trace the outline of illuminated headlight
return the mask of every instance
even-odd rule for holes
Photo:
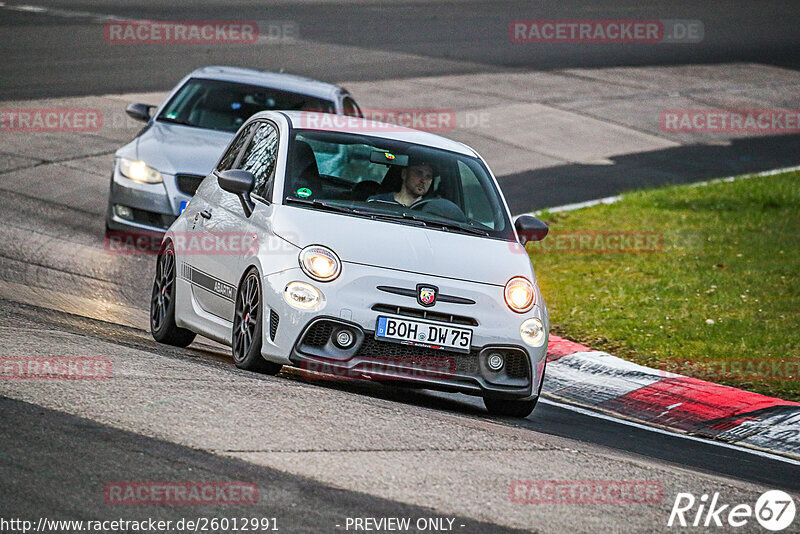
[[[321,299],[321,294],[315,287],[310,284],[303,282],[296,281],[288,283],[284,292],[284,297],[287,303],[296,308],[301,309],[311,309],[317,306]]]
[[[506,284],[504,292],[505,300],[508,306],[515,312],[522,313],[529,311],[532,307],[534,303],[534,288],[530,281],[523,277],[514,277]]]
[[[132,180],[144,183],[161,183],[163,180],[161,173],[145,164],[143,161],[132,160],[124,158],[120,158],[119,163],[119,168],[122,175]]]
[[[520,330],[522,340],[528,345],[535,347],[541,346],[545,337],[545,333],[542,322],[537,318],[531,318],[522,323]]]
[[[300,253],[299,258],[300,264],[304,272],[310,277],[315,280],[323,282],[331,281],[338,277],[341,271],[341,262],[336,254],[331,250],[325,247],[317,245],[312,245],[303,249]]]

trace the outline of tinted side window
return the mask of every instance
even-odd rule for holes
[[[253,130],[258,126],[258,123],[252,123],[238,134],[230,145],[228,149],[217,167],[217,171],[222,171],[231,169],[241,151]]]
[[[362,115],[361,111],[353,99],[349,97],[345,97],[343,100],[343,114],[347,116],[359,117],[363,116]]]
[[[237,168],[252,172],[255,177],[255,184],[254,193],[269,200],[271,195],[267,188],[275,171],[278,153],[278,133],[274,125],[262,122],[258,124],[258,128],[255,132]]]

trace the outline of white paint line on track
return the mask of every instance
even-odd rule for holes
[[[617,423],[640,429],[674,437],[703,443],[708,445],[721,447],[766,458],[773,460],[783,462],[792,465],[800,466],[800,460],[769,453],[761,450],[745,447],[729,443],[711,440],[685,434],[682,434],[615,417],[580,407],[540,397],[539,402],[556,407],[572,411],[583,415]]]
[[[619,201],[623,196],[617,195],[577,203],[573,203],[560,206],[544,208],[543,209],[514,216],[514,220],[524,215],[536,216],[546,211],[553,212],[561,212],[572,211],[604,204],[612,204]],[[692,183],[683,185],[691,187],[700,187],[723,182],[731,182],[744,179],[763,177],[770,176],[787,172],[800,171],[800,166],[789,167],[781,168],[750,174],[731,176],[705,181]]]
[[[604,204],[612,204],[618,201],[622,198],[621,195],[617,195],[593,200],[569,204],[551,208],[546,208],[532,212],[522,214],[515,217],[519,217],[525,215],[531,215],[535,216],[545,211],[556,212],[561,212],[572,211]]]
[[[56,8],[52,8],[30,5],[15,4],[9,5],[0,1],[0,9],[50,16],[66,18],[87,18],[99,23],[111,21],[128,21],[133,19],[126,19],[118,17],[114,15]]]
[[[16,5],[12,6],[8,6],[8,9],[26,12],[42,13],[47,11],[47,8],[42,7],[38,6],[24,5]]]

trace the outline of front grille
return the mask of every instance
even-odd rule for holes
[[[430,320],[470,326],[478,326],[478,321],[473,318],[464,316],[449,314],[427,310],[412,308],[381,304],[375,304],[372,308],[372,310],[379,312]]]
[[[309,328],[302,341],[303,345],[306,345],[314,347],[321,347],[325,346],[329,339],[335,325],[329,321],[318,321]]]
[[[340,351],[342,359],[360,358],[366,361],[383,362],[389,365],[397,365],[405,368],[425,370],[435,370],[460,376],[483,377],[493,385],[520,387],[520,379],[527,383],[529,375],[529,366],[527,354],[523,349],[509,346],[476,348],[467,353],[402,344],[374,339],[374,332],[363,331],[363,339],[355,352],[344,350]],[[330,342],[332,334],[340,324],[331,320],[318,320],[307,329],[296,349],[303,354],[325,358],[330,357],[328,351],[335,351],[339,350]],[[484,368],[481,372],[481,359],[493,352],[500,352],[505,359],[505,367],[499,373],[490,373]]]
[[[275,339],[279,322],[279,314],[274,310],[270,310],[270,326],[269,324],[270,332],[270,338],[273,342]]]
[[[528,359],[525,355],[518,351],[509,351],[506,356],[506,373],[511,378],[528,378]]]
[[[198,188],[200,184],[205,177],[200,175],[188,174],[177,174],[176,177],[177,188],[184,194],[193,196]]]
[[[367,332],[367,336],[355,355],[372,360],[385,361],[389,360],[393,363],[409,363],[412,367],[427,368],[435,368],[445,359],[451,359],[455,361],[455,374],[477,375],[479,371],[478,364],[478,351],[474,350],[469,353],[463,353],[378,341],[373,338]]]
[[[174,215],[164,214],[154,212],[135,208],[130,208],[133,216],[133,222],[166,229],[173,223],[176,218]]]

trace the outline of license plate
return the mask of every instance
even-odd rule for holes
[[[182,201],[180,202],[179,211],[179,216],[185,210],[187,205],[188,205],[188,201]]]
[[[379,340],[425,347],[468,353],[471,346],[472,333],[470,329],[447,326],[437,323],[408,320],[391,317],[378,316],[375,338]]]

